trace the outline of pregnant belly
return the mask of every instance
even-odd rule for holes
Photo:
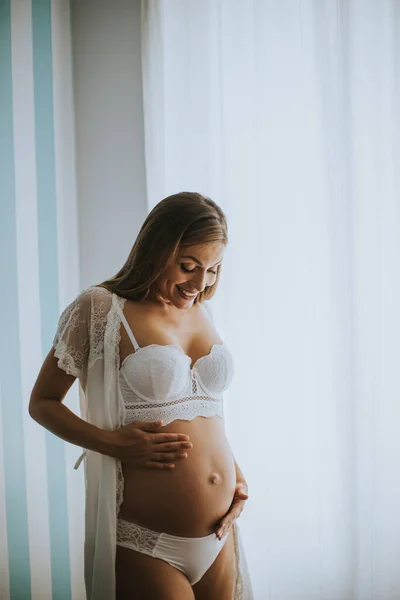
[[[210,418],[198,417],[190,421],[176,420],[161,429],[161,431],[171,433],[183,433],[189,435],[193,448],[184,451],[189,455],[186,459],[177,459],[173,470],[158,470],[138,468],[123,463],[124,493],[119,515],[122,519],[130,520],[148,528],[178,536],[199,537],[207,535],[215,531],[217,523],[228,512],[234,494],[236,479],[234,459],[226,436],[222,419],[217,416]]]

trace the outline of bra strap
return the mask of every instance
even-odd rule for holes
[[[122,309],[118,303],[117,304],[117,308],[122,321],[125,327],[127,333],[133,345],[135,350],[139,349],[139,346],[128,323]]]

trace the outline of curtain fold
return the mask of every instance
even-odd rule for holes
[[[235,456],[249,483],[249,501],[239,520],[256,599],[395,600],[400,596],[400,573],[396,560],[400,553],[400,492],[399,379],[398,375],[400,278],[399,127],[399,56],[400,10],[397,4],[376,0],[345,2],[340,0],[228,1],[142,0],[142,12],[146,166],[149,210],[163,197],[182,190],[198,191],[216,200],[227,214],[230,238],[214,308],[221,332],[233,351],[237,369],[226,400],[228,434]]]

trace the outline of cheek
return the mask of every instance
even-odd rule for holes
[[[169,282],[175,284],[179,284],[189,279],[190,274],[186,274],[182,272],[179,268],[170,268],[164,272],[163,280],[165,283]]]

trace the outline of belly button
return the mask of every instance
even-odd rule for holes
[[[211,473],[209,477],[209,482],[212,484],[216,484],[220,482],[221,480],[221,476],[217,473]]]

